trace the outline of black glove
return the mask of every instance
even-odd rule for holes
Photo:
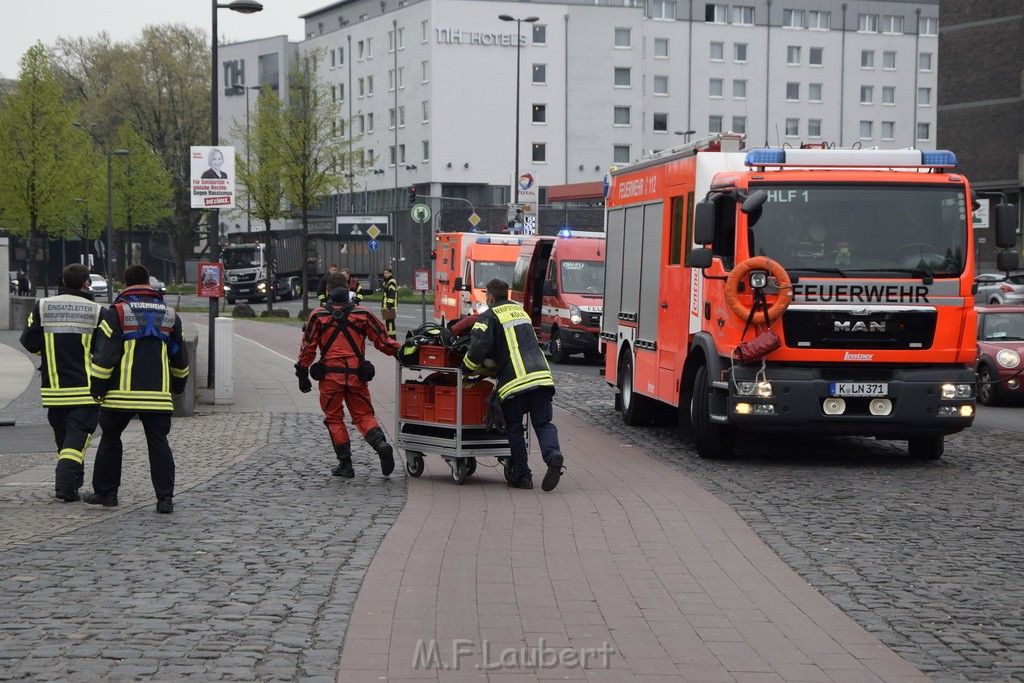
[[[299,390],[303,393],[309,393],[312,389],[312,384],[309,378],[309,372],[307,367],[303,367],[296,363],[294,367],[296,376],[298,378]]]

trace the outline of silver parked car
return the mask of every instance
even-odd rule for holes
[[[154,276],[149,276],[149,286],[153,289],[161,294],[166,294],[165,283]]]
[[[108,291],[108,284],[106,279],[103,275],[92,273],[90,277],[89,291],[95,295],[100,295],[98,294],[106,295]]]
[[[987,273],[976,276],[977,291],[975,295],[975,303],[981,305],[1024,304],[1024,272],[1014,272],[1008,276],[1002,273]]]

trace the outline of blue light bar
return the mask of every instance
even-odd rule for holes
[[[922,152],[922,163],[924,166],[937,167],[955,167],[957,164],[956,156],[953,152],[946,150],[927,150]]]
[[[781,149],[756,149],[748,151],[745,161],[745,165],[750,166],[779,165],[785,163],[785,151]]]
[[[490,243],[492,238],[488,237],[479,237],[481,238],[477,238],[476,242],[479,243]]]
[[[572,237],[572,231],[568,228],[563,228],[558,232],[557,236],[561,238],[565,238]]]

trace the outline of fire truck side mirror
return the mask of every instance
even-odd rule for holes
[[[1019,270],[1019,254],[1015,251],[1002,251],[996,254],[996,260],[997,270],[1009,273],[1011,271]]]
[[[996,245],[1001,248],[1010,248],[1016,246],[1017,220],[1017,209],[1013,204],[1005,203],[1001,203],[992,207]]]
[[[703,269],[711,266],[713,259],[713,253],[711,249],[703,247],[699,247],[692,250],[690,256],[690,267]]]
[[[463,281],[462,277],[456,277],[453,284],[453,291],[464,291]]]
[[[768,193],[762,189],[758,189],[749,195],[743,202],[741,206],[741,211],[746,214],[750,214],[759,210],[768,199]]]
[[[695,244],[705,245],[713,242],[715,222],[715,206],[714,202],[708,201],[701,201],[695,205],[694,222],[694,230],[693,235]]]

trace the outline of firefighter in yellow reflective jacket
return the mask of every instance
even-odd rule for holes
[[[396,323],[397,309],[397,282],[390,267],[385,267],[383,270],[381,317],[385,324],[388,336],[393,340],[397,339]]]
[[[84,480],[84,456],[97,425],[98,411],[90,390],[89,368],[96,329],[103,310],[88,290],[90,276],[87,266],[72,263],[64,269],[61,280],[62,284],[57,295],[37,301],[21,336],[21,343],[28,351],[41,356],[41,400],[48,413],[48,421],[53,429],[58,452],[55,480],[55,497],[66,502],[80,501],[79,490]]]
[[[120,293],[100,324],[96,351],[91,368],[93,397],[101,401],[99,421],[102,432],[93,473],[93,492],[82,495],[83,502],[107,506],[116,506],[121,477],[123,450],[121,435],[134,415],[138,415],[144,429],[149,452],[151,478],[157,497],[157,512],[172,513],[175,470],[173,456],[167,437],[170,430],[173,405],[171,394],[179,394],[184,391],[189,370],[188,356],[182,334],[182,323],[172,307],[166,305],[161,294],[149,287],[149,271],[141,265],[130,265],[124,272],[125,289]]]
[[[544,491],[551,491],[556,487],[564,470],[556,426],[552,422],[552,397],[554,393],[554,382],[546,359],[540,347],[530,318],[520,305],[508,300],[508,283],[495,278],[486,284],[487,311],[480,315],[471,332],[471,345],[463,363],[465,371],[473,373],[479,372],[488,358],[497,364],[497,391],[505,420],[511,454],[512,471],[509,486],[528,489],[533,487],[523,426],[523,416],[529,412],[547,470],[541,485]]]

